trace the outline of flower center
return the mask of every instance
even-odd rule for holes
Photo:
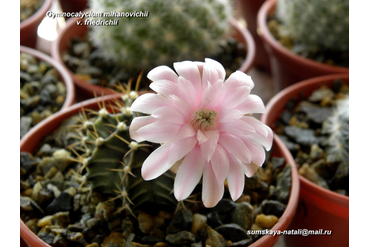
[[[194,112],[191,118],[191,124],[197,129],[199,129],[203,131],[214,129],[216,124],[215,125],[215,121],[217,114],[218,113],[214,110],[204,109],[203,108],[199,110]]]

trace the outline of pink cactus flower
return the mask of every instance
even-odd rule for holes
[[[189,196],[202,177],[202,202],[207,207],[214,207],[223,197],[226,179],[231,196],[234,201],[240,197],[244,188],[244,174],[248,177],[252,176],[265,161],[265,151],[271,148],[273,135],[272,130],[253,117],[252,113],[263,113],[265,109],[263,102],[258,96],[249,93],[254,86],[251,77],[240,71],[233,72],[225,82],[225,70],[221,64],[211,59],[205,59],[205,62],[194,62],[188,61],[173,63],[177,74],[167,66],[160,66],[155,68],[148,73],[148,77],[152,82],[149,87],[157,93],[145,93],[135,100],[130,110],[151,115],[133,118],[130,128],[130,137],[138,142],[145,141],[163,144],[157,149],[151,153],[142,165],[142,175],[145,180],[154,179],[170,169],[176,173],[174,185],[174,194],[177,200],[184,200]]]

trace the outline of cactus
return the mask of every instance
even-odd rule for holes
[[[91,41],[98,49],[99,55],[107,61],[112,61],[129,71],[136,72],[162,65],[172,65],[173,61],[192,60],[202,60],[218,51],[220,43],[225,40],[229,27],[228,19],[232,14],[232,8],[228,0],[206,0],[202,1],[190,0],[163,1],[159,0],[113,0],[109,1],[99,0],[89,0],[90,10],[95,13],[137,13],[141,16],[148,14],[148,17],[100,17],[95,19],[118,20],[118,25],[104,26],[91,26],[89,37]]]
[[[349,160],[349,97],[337,101],[337,104],[334,109],[332,114],[323,124],[323,133],[330,135],[327,141],[328,146],[327,150],[327,157],[328,161],[338,161],[342,163],[348,164]]]
[[[327,50],[335,52],[349,52],[349,0],[330,0],[326,1],[314,0],[278,0],[276,8],[276,16],[283,25],[284,32],[285,32],[297,42],[302,44],[313,50]]]
[[[87,170],[85,175],[86,181],[91,183],[93,191],[99,192],[115,199],[122,198],[122,208],[132,213],[132,209],[137,209],[149,204],[151,208],[175,208],[178,203],[171,192],[173,186],[174,176],[170,171],[155,180],[145,182],[141,176],[141,168],[142,164],[154,147],[148,144],[142,143],[139,144],[131,140],[129,134],[129,126],[134,116],[129,107],[137,97],[137,93],[133,91],[130,93],[126,93],[122,95],[123,102],[115,102],[115,106],[106,107],[104,102],[101,106],[98,112],[88,110],[97,117],[89,119],[84,110],[80,118],[81,125],[75,126],[79,141],[75,142],[70,148],[78,155],[77,161],[81,163],[80,172]],[[111,113],[107,110],[111,109]]]

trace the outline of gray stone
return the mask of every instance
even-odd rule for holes
[[[300,149],[300,146],[296,143],[290,141],[287,137],[288,136],[283,135],[279,135],[279,137],[284,144],[294,156]]]
[[[278,217],[282,217],[281,216],[284,212],[286,208],[286,205],[276,200],[264,200],[261,204],[262,212],[263,214],[268,215],[274,215]]]
[[[21,138],[29,131],[32,126],[32,118],[28,116],[22,116],[20,119],[20,138]]]
[[[213,229],[209,227],[208,226],[207,233],[207,238],[205,242],[206,246],[219,247],[226,247],[227,245],[227,243],[224,237],[219,233]]]
[[[69,211],[73,209],[72,205],[73,203],[73,197],[71,197],[68,193],[64,192],[60,192],[62,193],[56,198],[46,207],[45,211],[49,214],[54,214],[61,211]]]
[[[218,213],[216,212],[211,212],[207,214],[207,224],[212,227],[215,228],[223,224],[222,223],[222,222],[220,217]]]
[[[193,215],[191,211],[185,210],[180,210],[180,211],[176,213],[173,219],[171,220],[170,225],[177,229],[183,229],[190,230],[191,226],[193,222]],[[173,233],[172,231],[171,233]]]
[[[224,199],[224,198],[220,200],[220,201],[213,209],[214,212],[217,212],[221,214],[230,212],[231,211],[234,209],[235,209],[236,205],[234,202],[228,199]]]
[[[230,223],[232,224],[228,224],[222,225],[216,228],[215,230],[225,237],[225,239],[230,240],[233,242],[237,242],[245,239],[249,239],[250,237],[245,229],[238,225],[238,224]]]
[[[331,113],[331,109],[327,107],[321,107],[310,105],[304,105],[299,109],[307,115],[308,119],[318,124],[322,124],[328,117]]]
[[[314,144],[317,144],[321,141],[315,136],[314,131],[315,130],[309,129],[302,129],[298,127],[294,126],[286,126],[284,129],[285,134],[296,141],[299,144],[307,146],[310,146]]]
[[[232,221],[232,223],[238,224],[240,226],[245,229],[250,229],[253,223],[254,214],[254,210],[252,205],[251,205],[247,202],[240,202],[242,203],[237,203],[235,208],[231,215]]]
[[[276,188],[274,191],[274,195],[278,201],[280,201],[286,203],[288,202],[288,199],[290,195],[291,183],[291,169],[290,165],[286,165],[288,166],[284,167],[283,171],[278,174],[276,178]]]
[[[192,233],[188,231],[181,231],[175,234],[170,234],[166,236],[166,241],[172,245],[189,245],[193,243],[195,243],[195,235]]]

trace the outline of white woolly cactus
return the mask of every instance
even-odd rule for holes
[[[324,1],[320,0],[278,0],[277,2],[276,13],[277,17],[283,24],[284,31],[295,40],[313,49],[319,49],[335,51],[349,51],[349,0],[328,0]]]
[[[173,0],[169,1],[157,0],[90,0],[89,2],[91,11],[95,13],[121,13],[148,12],[148,17],[104,17],[105,20],[118,19],[119,23],[115,26],[91,26],[90,39],[97,48],[103,58],[114,62],[130,71],[139,71],[152,68],[162,64],[171,65],[174,61],[189,60],[202,60],[206,57],[214,54],[218,49],[220,42],[225,39],[229,29],[228,19],[232,16],[232,7],[229,0]]]
[[[329,134],[329,137],[327,143],[329,147],[327,150],[327,153],[329,161],[339,161],[348,164],[349,156],[349,97],[337,101],[337,105],[334,110],[332,114],[323,124],[323,132]]]

